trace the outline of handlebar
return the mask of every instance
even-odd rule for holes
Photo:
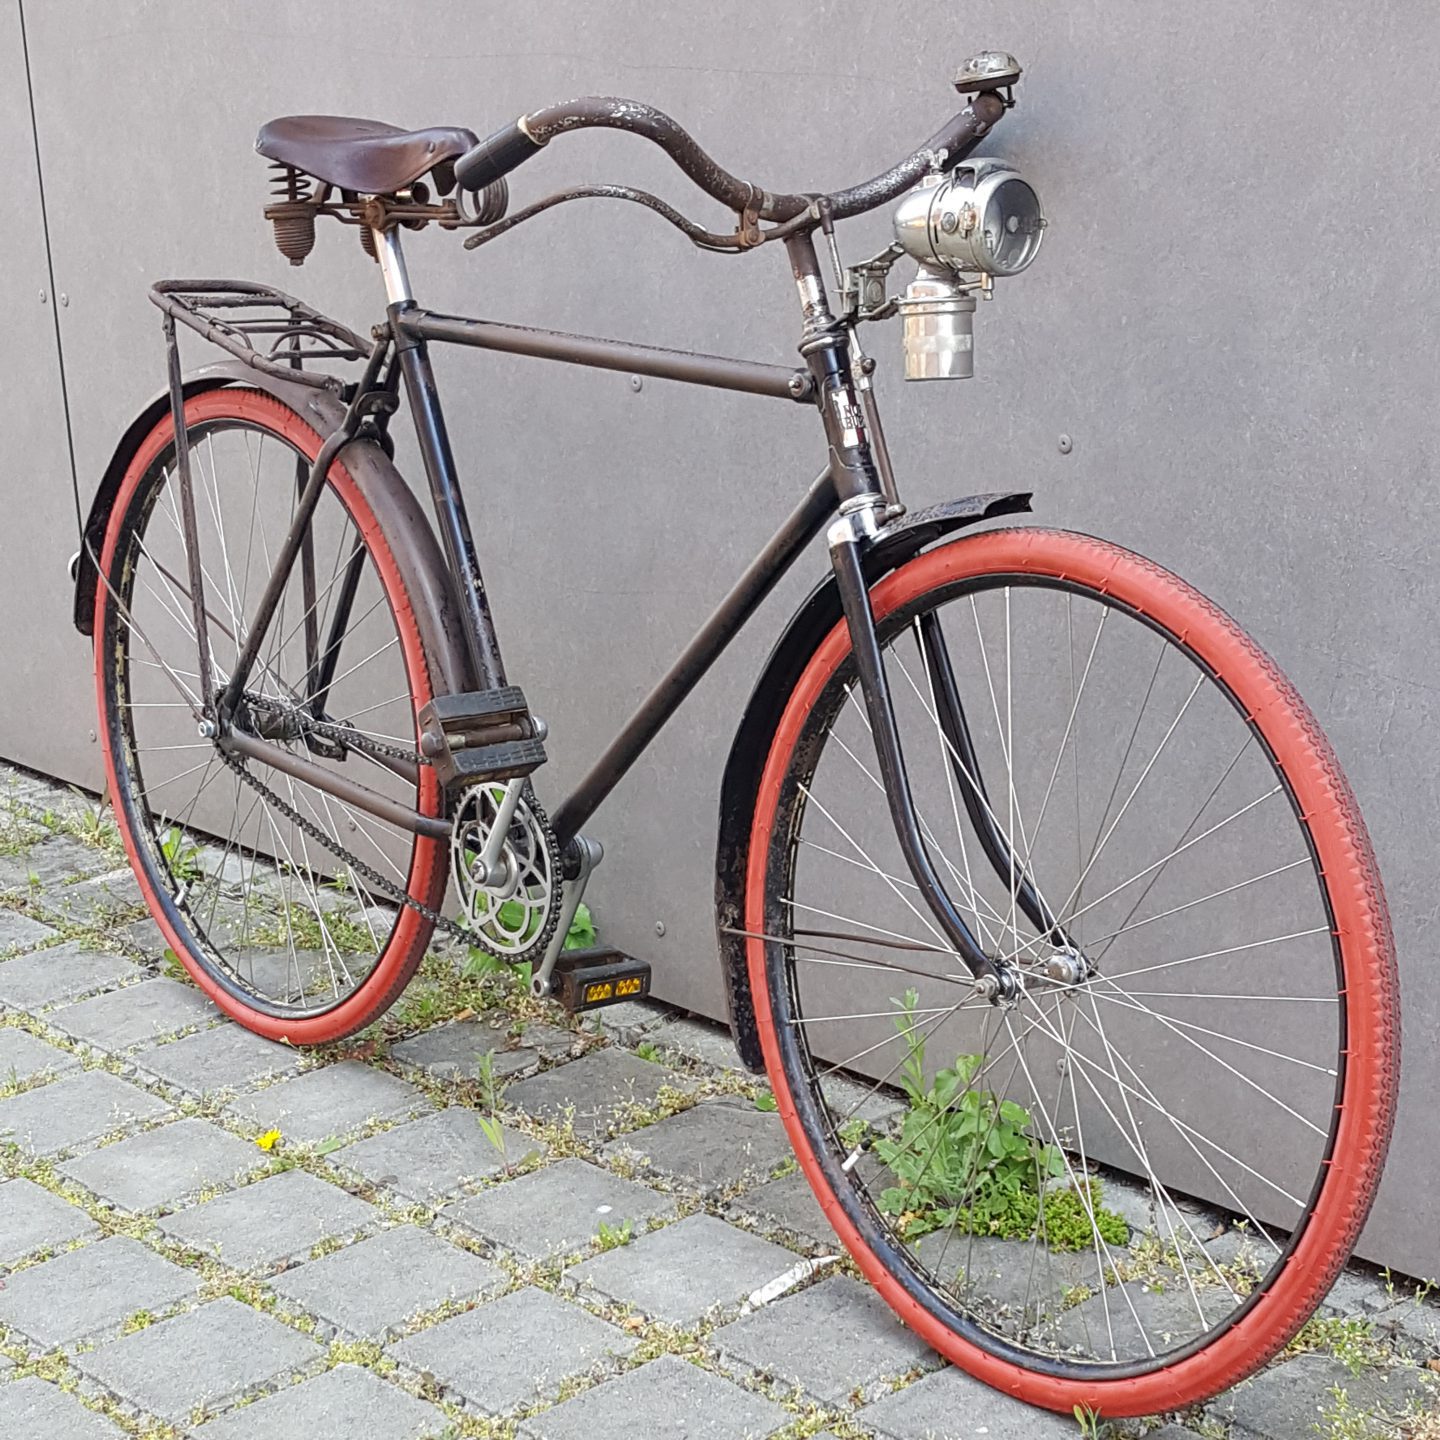
[[[730,209],[775,222],[789,221],[804,212],[817,197],[803,194],[773,194],[736,177],[717,164],[675,119],[649,105],[617,97],[585,97],[533,112],[485,138],[454,163],[459,186],[477,192],[517,168],[558,135],[588,127],[629,130],[659,145],[697,186]],[[958,162],[967,156],[1004,113],[1006,102],[995,90],[984,90],[921,147],[884,172],[860,184],[825,196],[832,219],[842,219],[865,213],[900,195],[925,174]]]

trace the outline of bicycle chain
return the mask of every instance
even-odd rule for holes
[[[561,905],[552,902],[540,931],[529,948],[518,954],[497,953],[481,933],[469,929],[422,902],[347,849],[253,774],[243,760],[217,744],[216,749],[223,762],[278,812],[391,899],[415,911],[452,937],[485,950],[491,957],[508,964],[519,964],[543,954],[557,927]],[[305,716],[302,721],[306,729],[365,753],[401,759],[424,767],[433,763],[418,752],[361,735],[346,726]],[[559,841],[532,789],[526,800],[551,857],[552,883],[562,885]],[[257,702],[269,708],[282,708],[262,697],[246,697],[252,706]]]

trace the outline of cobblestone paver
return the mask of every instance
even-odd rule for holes
[[[55,1083],[0,1100],[0,1136],[6,1136],[23,1151],[38,1156],[55,1156],[84,1147],[110,1134],[169,1113],[169,1107],[160,1098],[100,1069],[64,1077]]]
[[[83,1210],[27,1179],[17,1178],[0,1185],[0,1266],[13,1265],[40,1250],[54,1251],[77,1241],[98,1236],[100,1228]]]
[[[630,1111],[655,1104],[665,1086],[684,1084],[681,1077],[664,1066],[644,1060],[620,1049],[598,1050],[573,1063],[509,1086],[504,1094],[508,1105],[539,1119],[568,1123],[576,1134],[592,1138],[607,1133],[612,1126],[622,1125]]]
[[[633,1158],[645,1171],[708,1193],[765,1180],[792,1154],[777,1114],[756,1111],[754,1105],[726,1098],[707,1101],[653,1125],[611,1142],[604,1153]]]
[[[261,1081],[296,1071],[301,1059],[293,1049],[278,1045],[229,1023],[150,1048],[135,1058],[141,1073],[185,1094],[203,1098],[247,1089]]]
[[[937,1371],[859,1411],[858,1420],[887,1440],[930,1440],[943,1434],[949,1440],[968,1440],[972,1437],[984,1437],[988,1440],[1075,1440],[1077,1427],[1073,1419],[1033,1409],[1013,1399],[998,1394],[955,1369]]]
[[[273,1281],[274,1292],[300,1310],[316,1316],[333,1331],[370,1341],[397,1337],[413,1318],[500,1292],[507,1282],[503,1271],[487,1261],[453,1246],[433,1232],[409,1226],[391,1229],[288,1272]]]
[[[858,1278],[799,1172],[762,1083],[742,1072],[725,1030],[648,1003],[626,1002],[571,1024],[501,978],[463,988],[453,952],[433,956],[385,1021],[347,1042],[309,1053],[261,1039],[227,1021],[167,959],[109,826],[82,795],[0,766],[0,1440],[510,1440],[837,1440],[1057,1440],[1080,1433],[1073,1418],[1034,1410],[947,1367]],[[1317,1344],[1347,1350],[1287,1357],[1201,1412],[1099,1428],[1103,1440],[1262,1440],[1401,1435],[1389,1422],[1409,1405],[1437,1408],[1426,1363],[1440,1358],[1440,1309],[1355,1268],[1335,1288]],[[973,1282],[995,1305],[1018,1303],[1004,1241],[966,1245]],[[896,1096],[832,1076],[836,1103],[879,1126],[896,1110]],[[1220,1264],[1243,1263],[1252,1235],[1218,1228],[1204,1240]],[[1144,1196],[1114,1192],[1114,1204],[1144,1228]],[[234,888],[216,906],[215,934],[240,907]],[[1179,1288],[1144,1296],[1149,1315],[1181,1298]]]
[[[757,1310],[719,1329],[713,1338],[722,1355],[760,1373],[798,1387],[816,1399],[839,1405],[854,1394],[873,1395],[889,1390],[888,1382],[915,1369],[932,1368],[940,1363],[926,1345],[904,1327],[872,1290],[848,1276],[834,1276],[804,1291]]]
[[[358,1365],[341,1364],[321,1375],[207,1422],[194,1432],[196,1440],[318,1440],[435,1440],[453,1432],[443,1411],[408,1394]]]
[[[294,1170],[267,1178],[165,1218],[161,1228],[180,1243],[212,1255],[234,1269],[249,1270],[274,1267],[286,1261],[306,1259],[317,1244],[348,1241],[377,1223],[381,1216],[374,1206],[301,1170]]]
[[[235,1182],[262,1163],[263,1157],[236,1137],[209,1121],[187,1118],[89,1152],[59,1167],[62,1173],[117,1209],[143,1211],[169,1206],[213,1186]]]
[[[650,1223],[675,1217],[677,1202],[643,1185],[622,1178],[588,1162],[568,1158],[504,1184],[491,1186],[476,1196],[443,1209],[442,1217],[461,1229],[523,1257],[537,1261],[571,1253],[594,1243],[602,1226],[636,1235]]]
[[[473,1188],[479,1182],[502,1174],[509,1167],[521,1165],[546,1154],[546,1143],[507,1125],[501,1128],[498,1145],[489,1140],[479,1124],[474,1111],[458,1104],[426,1118],[399,1125],[339,1150],[331,1158],[335,1167],[371,1184],[383,1186],[416,1203],[433,1204]]]
[[[41,1076],[55,1076],[81,1067],[77,1056],[39,1039],[13,1025],[0,1030],[0,1081],[15,1085],[32,1081]]]
[[[313,1070],[233,1101],[226,1109],[241,1125],[261,1131],[278,1129],[296,1141],[311,1144],[357,1132],[373,1121],[402,1120],[432,1108],[423,1095],[410,1084],[384,1072],[353,1062],[344,1063]]]
[[[39,1011],[68,1001],[75,1001],[125,981],[140,979],[145,972],[123,957],[96,952],[77,942],[71,942],[13,958],[0,965],[0,1004],[15,1010]]]
[[[649,1233],[627,1245],[609,1251],[569,1269],[567,1278],[587,1289],[634,1308],[650,1318],[678,1326],[692,1325],[708,1314],[736,1306],[751,1294],[792,1268],[797,1257],[781,1247],[707,1215],[693,1215],[675,1224]]]
[[[216,1010],[199,990],[168,979],[158,978],[94,997],[59,1010],[47,1017],[47,1024],[75,1042],[99,1050],[118,1053],[166,1039],[185,1029],[215,1023]]]
[[[201,1276],[167,1260],[136,1240],[123,1236],[113,1236],[95,1244],[66,1252],[8,1277],[0,1299],[0,1323],[47,1349],[111,1332],[135,1314],[160,1311],[198,1292]]]
[[[322,1360],[324,1351],[309,1338],[228,1296],[120,1338],[76,1357],[76,1367],[123,1405],[177,1423],[188,1421],[194,1411],[218,1410],[249,1391],[270,1386]]]
[[[52,928],[30,917],[9,911],[0,911],[0,955],[35,949],[55,937],[56,933]]]
[[[5,1388],[2,1401],[6,1440],[121,1440],[125,1433],[112,1421],[88,1409],[72,1395],[36,1377],[27,1377],[13,1382]]]
[[[404,1366],[435,1382],[470,1407],[491,1415],[503,1415],[553,1396],[565,1381],[626,1357],[637,1343],[620,1329],[568,1301],[537,1288],[528,1286],[393,1345],[390,1353]]]
[[[667,1354],[609,1384],[599,1386],[532,1419],[523,1426],[523,1433],[535,1440],[585,1440],[633,1434],[636,1416],[652,1417],[648,1433],[697,1440],[765,1440],[790,1422],[791,1417],[780,1405]]]

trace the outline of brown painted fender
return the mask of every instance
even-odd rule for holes
[[[723,972],[730,1027],[742,1062],[755,1073],[764,1069],[749,979],[743,923],[750,823],[762,773],[781,714],[802,671],[820,642],[842,618],[842,607],[833,575],[818,585],[797,610],[773,650],[742,716],[724,771],[721,790],[715,888],[717,943]],[[872,583],[955,530],[1004,515],[1029,511],[1031,495],[1026,492],[971,496],[919,510],[880,530],[865,554],[865,569]]]
[[[349,443],[338,455],[382,527],[411,596],[437,693],[462,692],[474,689],[454,585],[430,524],[416,497],[383,449],[371,440]],[[169,410],[169,393],[166,389],[147,405],[125,430],[99,482],[86,523],[75,579],[74,624],[83,635],[92,635],[97,577],[94,557],[99,556],[113,503],[132,459],[142,443]],[[323,439],[336,429],[345,410],[343,402],[331,393],[265,375],[238,361],[225,361],[197,370],[182,381],[186,397],[231,384],[245,386],[271,395],[298,413]]]

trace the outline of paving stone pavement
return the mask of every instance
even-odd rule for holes
[[[77,1241],[100,1236],[99,1226],[81,1209],[26,1178],[16,1178],[0,1185],[0,1266],[10,1266],[43,1249],[52,1251]]]
[[[228,1266],[242,1270],[266,1269],[309,1258],[312,1249],[323,1242],[346,1242],[379,1223],[380,1212],[372,1205],[299,1169],[275,1175],[165,1218],[160,1224],[165,1233],[187,1247],[210,1254]]]
[[[572,1377],[600,1370],[631,1353],[637,1342],[622,1330],[569,1301],[534,1287],[525,1287],[399,1342],[389,1351],[400,1364],[434,1381],[469,1407],[490,1415],[504,1415],[553,1396]]]
[[[198,1440],[330,1440],[441,1440],[450,1422],[441,1410],[408,1394],[362,1367],[343,1363],[321,1375],[205,1423],[193,1432]]]
[[[76,1368],[125,1406],[174,1423],[187,1422],[195,1411],[218,1410],[244,1395],[298,1374],[323,1359],[324,1350],[305,1335],[226,1295],[198,1308],[157,1323],[75,1356]]]
[[[756,1310],[718,1330],[713,1338],[723,1357],[798,1388],[814,1398],[836,1405],[886,1392],[891,1381],[913,1370],[935,1368],[940,1360],[918,1337],[906,1330],[874,1292],[847,1275],[831,1277],[803,1291]]]
[[[797,1259],[792,1252],[707,1214],[696,1214],[570,1268],[565,1277],[576,1285],[633,1308],[649,1318],[677,1326],[691,1326],[713,1312],[731,1309],[793,1267]]]
[[[307,1072],[233,1101],[226,1110],[243,1126],[260,1131],[279,1129],[291,1139],[304,1143],[315,1143],[360,1131],[372,1122],[408,1119],[432,1108],[421,1092],[408,1083],[382,1071],[349,1061]]]
[[[1212,1408],[1215,1415],[1227,1421],[1236,1440],[1291,1440],[1294,1436],[1325,1432],[1327,1417],[1334,1417],[1340,1405],[1336,1391],[1344,1390],[1348,1409],[1361,1415],[1398,1421],[1412,1400],[1422,1401],[1430,1389],[1422,1372],[1403,1365],[1387,1372],[1368,1370],[1358,1374],[1333,1357],[1316,1354],[1303,1355],[1266,1370],[1218,1399]]]
[[[604,1154],[631,1157],[647,1172],[711,1193],[744,1182],[757,1183],[771,1177],[777,1167],[791,1158],[791,1151],[777,1114],[757,1111],[752,1103],[726,1098],[708,1101],[609,1143]]]
[[[10,1026],[0,1030],[0,1075],[13,1084],[30,1081],[42,1076],[50,1077],[81,1068],[78,1056],[37,1038],[16,1026]]]
[[[160,977],[118,991],[105,993],[58,1010],[46,1018],[49,1025],[78,1044],[104,1051],[118,1053],[169,1038],[182,1030],[215,1023],[217,1012],[200,990]]]
[[[447,1207],[440,1216],[460,1229],[533,1261],[569,1254],[594,1244],[603,1224],[613,1231],[640,1234],[648,1224],[673,1218],[677,1212],[675,1200],[582,1160],[565,1159]]]
[[[53,1083],[0,1100],[0,1136],[6,1136],[25,1153],[46,1158],[78,1150],[110,1134],[171,1113],[165,1101],[101,1069],[66,1076]]]
[[[141,1073],[173,1089],[198,1098],[244,1090],[274,1076],[294,1073],[301,1061],[296,1051],[271,1042],[229,1023],[147,1049],[134,1060]]]
[[[167,1207],[216,1185],[234,1183],[263,1164],[263,1156],[235,1136],[207,1120],[185,1118],[89,1152],[60,1166],[60,1172],[118,1209],[135,1212]]]
[[[0,767],[0,1158],[0,1440],[436,1440],[511,1433],[534,1440],[798,1440],[1040,1440],[1078,1434],[1073,1419],[1030,1409],[947,1367],[835,1258],[804,1275],[805,1257],[835,1257],[840,1247],[789,1152],[779,1117],[760,1108],[725,1030],[645,1001],[608,1008],[572,1025],[522,999],[483,1014],[441,1005],[428,1022],[387,1028],[383,1043],[303,1053],[236,1027],[166,966],[153,922],[135,918],[135,890],[113,839],[89,823],[83,797]],[[1393,1346],[1393,1365],[1353,1374],[1327,1355],[1285,1360],[1196,1415],[1148,1431],[1147,1440],[1192,1440],[1223,1427],[1230,1440],[1294,1440],[1312,1433],[1338,1382],[1366,1413],[1385,1414],[1415,1397],[1434,1408],[1422,1364],[1440,1353],[1440,1307],[1407,1298],[1358,1268],[1341,1278],[1328,1307]],[[976,1242],[971,1263],[991,1298],[1007,1303],[1004,1242]],[[897,1102],[835,1076],[838,1103],[880,1125]],[[482,1054],[500,1087],[498,1132],[481,1127]],[[1254,1239],[1232,1229],[1206,1241],[1216,1258],[1231,1264]],[[752,1308],[751,1297],[782,1275],[795,1287]]]
[[[952,1367],[925,1376],[913,1384],[859,1410],[858,1421],[887,1440],[968,1440],[972,1437],[985,1437],[989,1440],[1075,1440],[1077,1427],[1072,1418],[1035,1410],[1007,1396],[1000,1395]]]
[[[126,1236],[112,1236],[97,1243],[69,1251],[8,1276],[0,1300],[0,1323],[45,1350],[116,1331],[131,1315],[161,1311],[199,1292],[201,1276],[173,1263],[141,1243]]]
[[[430,1205],[472,1190],[478,1184],[547,1154],[545,1142],[507,1125],[501,1128],[498,1147],[485,1135],[473,1111],[459,1104],[424,1118],[399,1125],[336,1151],[330,1158],[333,1167],[361,1181],[386,1188],[415,1203]]]
[[[434,1232],[406,1226],[389,1230],[285,1273],[273,1282],[273,1291],[300,1311],[316,1316],[333,1332],[373,1341],[398,1338],[416,1317],[435,1313],[450,1305],[466,1305],[499,1292],[507,1285],[504,1272],[488,1261],[454,1247]]]
[[[26,1377],[8,1384],[3,1393],[3,1410],[6,1440],[121,1440],[125,1433],[112,1421],[88,1409],[72,1395],[36,1377]]]

